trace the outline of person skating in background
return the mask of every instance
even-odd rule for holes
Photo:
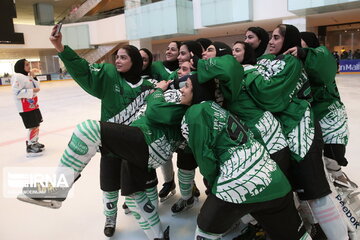
[[[30,63],[25,59],[19,59],[15,64],[14,69],[15,73],[11,79],[12,89],[14,96],[17,108],[22,119],[25,127],[28,131],[26,143],[26,149],[27,157],[30,157],[42,155],[45,145],[38,142],[39,136],[39,130],[40,124],[43,120],[42,115],[39,108],[38,102],[38,98],[37,94],[40,90],[40,86],[39,82],[31,71],[30,68]]]

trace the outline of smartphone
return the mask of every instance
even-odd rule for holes
[[[61,30],[62,26],[62,23],[61,22],[55,25],[57,25],[57,28],[53,35],[53,36],[57,36]]]

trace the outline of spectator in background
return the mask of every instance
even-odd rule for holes
[[[347,59],[348,57],[348,52],[344,49],[340,50],[342,51],[341,55],[341,59]]]
[[[360,49],[356,49],[353,55],[353,59],[360,59]]]
[[[43,121],[41,113],[39,107],[37,94],[40,90],[39,81],[36,79],[35,74],[36,71],[30,71],[30,63],[25,59],[19,59],[15,64],[14,69],[15,73],[12,77],[11,82],[16,104],[20,115],[21,116],[26,129],[28,129],[28,133],[26,143],[26,147],[27,157],[32,157],[42,155],[45,146],[38,142],[39,130],[40,123]]]

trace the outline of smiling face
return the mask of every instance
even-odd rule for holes
[[[284,37],[280,34],[280,30],[281,29],[277,28],[273,31],[272,36],[272,37],[269,42],[269,52],[276,55],[281,51],[284,41]]]
[[[243,44],[239,43],[237,43],[233,46],[232,51],[233,55],[238,62],[241,63],[243,62],[244,57],[245,53],[245,49]]]
[[[216,49],[214,45],[210,45],[202,55],[202,59],[206,59],[205,60],[216,57]]]
[[[140,53],[142,58],[143,63],[142,70],[144,70],[148,67],[149,63],[149,57],[145,51],[141,50],[140,49]]]
[[[168,46],[165,54],[166,61],[176,61],[177,58],[179,54],[179,50],[176,43],[175,42],[171,42]]]
[[[185,84],[185,86],[180,89],[180,91],[182,94],[180,103],[185,105],[189,105],[190,106],[192,102],[193,96],[193,88],[192,83],[190,78],[188,78]]]
[[[190,51],[189,51],[187,46],[185,45],[181,45],[180,50],[180,52],[178,58],[177,58],[179,62],[179,67],[183,62],[187,61],[190,61],[191,57]]]
[[[180,67],[177,73],[178,73],[178,77],[180,78],[190,73],[191,71],[191,65],[189,61],[187,61],[183,62],[181,65],[180,63]]]
[[[130,57],[125,50],[125,49],[120,48],[117,53],[116,58],[115,64],[116,66],[117,71],[123,73],[127,72],[131,69],[132,65],[132,62]]]
[[[247,31],[245,37],[245,42],[250,44],[249,45],[254,49],[257,49],[259,46],[261,42],[261,41],[255,33],[251,31]]]

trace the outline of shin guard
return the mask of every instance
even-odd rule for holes
[[[159,216],[156,210],[155,206],[153,206],[150,200],[147,196],[145,192],[138,192],[126,197],[126,203],[130,210],[132,214],[136,219],[140,226],[144,231],[148,238],[152,240],[155,238],[163,238],[163,232]]]
[[[185,200],[191,199],[193,190],[195,174],[195,170],[190,170],[178,169],[178,177],[181,195],[181,198]]]
[[[117,212],[117,206],[119,194],[119,191],[116,191],[106,192],[104,190],[103,195],[104,213],[105,216],[115,216]]]

